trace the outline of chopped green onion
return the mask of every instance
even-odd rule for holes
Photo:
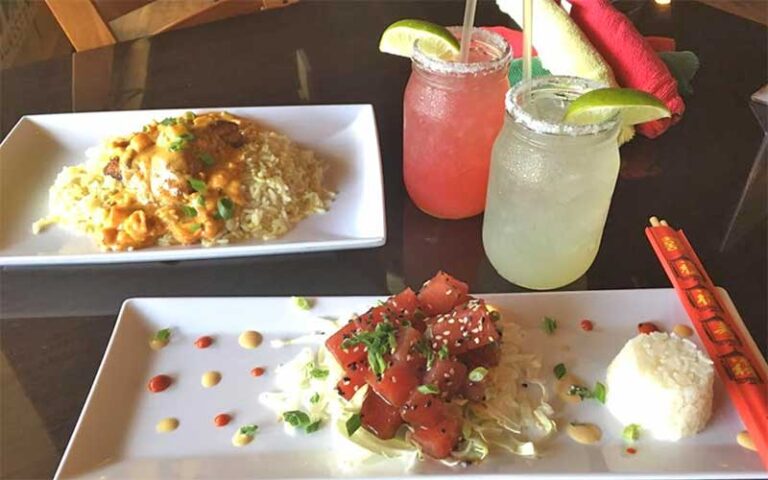
[[[197,192],[203,195],[207,192],[207,188],[206,183],[202,180],[194,178],[189,178],[188,181],[189,185]]]
[[[578,385],[572,384],[567,392],[568,396],[579,396],[583,400],[589,398],[591,398],[592,394],[588,388]]]
[[[287,411],[282,414],[284,420],[292,426],[298,428],[303,428],[310,424],[310,419],[308,415],[304,412],[299,410],[293,410],[291,411]]]
[[[566,374],[567,372],[566,368],[563,363],[558,363],[553,369],[553,371],[555,376],[558,380],[563,378]]]
[[[386,320],[376,325],[374,332],[361,332],[343,341],[341,346],[344,350],[359,344],[364,344],[367,348],[367,356],[369,365],[374,373],[378,376],[382,375],[387,366],[387,362],[383,356],[387,353],[393,353],[397,345],[395,334],[395,327]]]
[[[189,226],[188,229],[191,233],[195,233],[196,232],[202,228],[202,224],[198,223],[196,223]]]
[[[435,395],[440,393],[439,389],[434,385],[430,384],[425,384],[417,387],[417,391],[425,395]]]
[[[167,117],[165,118],[159,122],[161,125],[168,126],[177,124],[178,122],[177,118],[173,117]]]
[[[594,389],[592,393],[592,397],[599,401],[600,403],[605,404],[606,400],[606,388],[601,382],[597,382]]]
[[[308,298],[304,297],[299,297],[293,296],[295,297],[292,297],[293,304],[297,307],[302,310],[308,310],[312,308],[312,303]]]
[[[345,425],[348,436],[352,436],[361,426],[361,417],[359,413],[354,414],[347,420]]]
[[[449,352],[447,347],[444,343],[438,351],[438,358],[442,360],[443,359],[447,359],[449,356]]]
[[[473,382],[479,382],[484,379],[488,372],[487,368],[481,367],[477,367],[471,371],[468,376],[469,380]]]
[[[165,342],[169,340],[170,339],[171,331],[168,327],[163,329],[159,330],[154,334],[153,339],[158,341]]]
[[[250,425],[245,425],[241,427],[238,431],[238,434],[248,436],[253,436],[256,432],[258,428],[258,426],[253,424],[248,424]]]
[[[191,133],[183,133],[176,138],[169,146],[169,150],[176,152],[183,150],[187,147],[189,142],[195,140],[195,135]]]
[[[549,317],[545,317],[542,323],[542,327],[545,332],[549,335],[553,334],[557,328],[557,321]]]
[[[206,152],[199,152],[198,157],[205,165],[210,167],[211,166],[215,164],[215,160],[213,156],[210,154]]]
[[[309,375],[313,378],[319,379],[323,379],[327,378],[329,374],[329,370],[327,369],[323,369],[315,367],[314,367],[309,371]]]
[[[640,436],[641,429],[640,425],[632,423],[626,426],[623,431],[622,434],[623,439],[628,442],[634,442],[638,440]]]
[[[217,206],[217,212],[220,216],[224,220],[232,218],[234,209],[234,204],[228,197],[223,197],[218,199]]]
[[[495,310],[492,310],[489,314],[490,317],[493,322],[498,322],[501,318],[501,313]]]
[[[310,403],[315,404],[319,402],[320,398],[320,396],[318,392],[316,392],[309,398]]]
[[[321,420],[314,421],[316,422],[311,423],[305,427],[305,432],[308,434],[313,433],[318,430],[321,424]]]
[[[188,111],[184,113],[184,115],[185,119],[189,121],[193,120],[197,117],[196,116],[193,112],[189,111]]]
[[[200,206],[205,206],[205,198],[201,195],[199,195],[196,200],[197,205]]]
[[[185,216],[190,217],[196,217],[197,213],[197,211],[194,207],[184,205],[184,206],[180,207]]]

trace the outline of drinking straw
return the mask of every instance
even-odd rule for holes
[[[477,2],[477,0],[466,0],[461,38],[460,51],[460,62],[465,63],[469,62],[469,57],[472,33]]]

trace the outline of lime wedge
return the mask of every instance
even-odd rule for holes
[[[420,50],[430,56],[442,59],[449,59],[455,57],[460,52],[460,43],[445,27],[425,21],[412,19],[404,19],[396,22],[387,27],[380,39],[379,48],[381,52],[410,58],[413,54],[414,44],[418,39]]]
[[[604,88],[590,91],[580,96],[569,105],[564,116],[564,122],[574,124],[591,124],[600,123],[609,119],[618,112],[622,125],[634,125],[672,116],[670,112],[664,104],[656,97],[643,91],[626,88]]]

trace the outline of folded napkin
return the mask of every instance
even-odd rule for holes
[[[618,86],[611,68],[581,30],[561,7],[553,0],[533,0],[533,43],[538,53],[542,66],[555,75],[569,75],[603,82],[613,87]],[[514,19],[519,26],[523,24],[522,0],[495,0],[500,9]],[[632,138],[634,131],[632,127],[624,127],[619,136],[619,142],[624,143]]]
[[[693,89],[691,83],[700,66],[700,62],[697,56],[691,51],[661,51],[657,54],[666,65],[678,83],[678,92],[684,96],[689,96],[693,94]]]
[[[677,90],[677,83],[668,68],[627,17],[613,7],[608,0],[569,0],[572,5],[571,16],[593,44],[611,66],[619,84],[624,87],[642,90],[652,94],[664,102],[671,112],[673,117],[638,125],[637,130],[646,137],[655,138],[679,120],[685,109],[685,105]]]

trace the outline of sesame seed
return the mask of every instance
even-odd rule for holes
[[[452,294],[453,292],[453,290],[451,289],[447,289],[445,295],[447,296]]]
[[[453,319],[449,319],[448,322],[448,324],[454,324],[455,322],[455,320]]]
[[[393,376],[391,377],[391,381],[393,384],[397,383],[397,380],[395,376]]]
[[[493,343],[496,340],[493,337],[489,336],[488,338],[489,342]]]
[[[449,336],[451,332],[449,331],[451,330],[446,330],[441,333],[445,336]]]
[[[480,342],[480,339],[476,337],[474,339],[474,343],[477,344],[481,343]]]

